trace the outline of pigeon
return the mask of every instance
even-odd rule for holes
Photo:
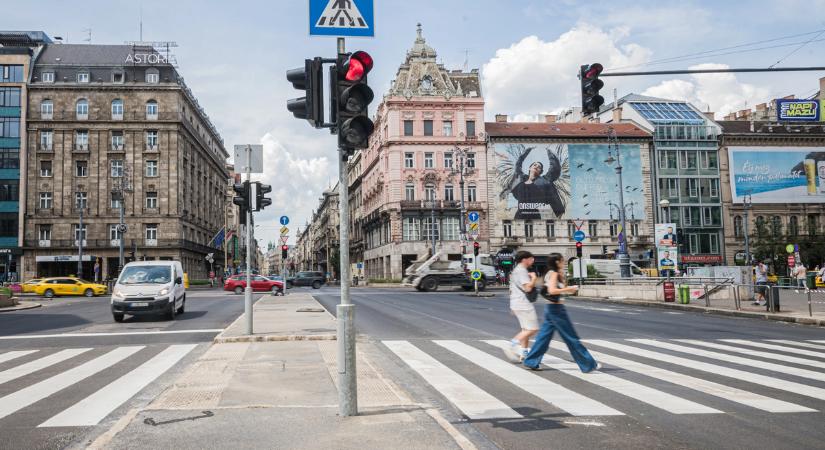
[[[594,169],[593,168],[590,168],[586,169],[586,172],[590,172]]]
[[[584,164],[585,163],[579,163],[578,165],[577,163],[577,168],[582,168]]]
[[[585,194],[584,193],[583,198],[586,198],[588,195],[589,194]]]
[[[591,212],[592,211],[587,211],[585,214],[589,216],[589,215]]]
[[[582,206],[586,207],[589,206],[589,203],[587,203]]]

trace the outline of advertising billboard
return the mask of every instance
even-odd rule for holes
[[[507,216],[516,219],[550,220],[555,219],[619,219],[618,179],[615,170],[615,163],[609,165],[604,162],[608,155],[608,144],[586,144],[498,143],[494,146],[496,158],[497,193]],[[624,199],[627,220],[645,219],[643,180],[639,145],[621,144],[621,160],[623,168]]]
[[[657,223],[655,226],[655,232],[656,246],[661,247],[672,247],[677,245],[677,240],[676,227],[675,223]]]
[[[820,104],[819,100],[776,99],[777,111],[777,121],[821,121]]]
[[[732,203],[743,203],[745,195],[751,195],[751,203],[825,203],[825,147],[728,147]]]
[[[677,247],[657,247],[657,256],[658,268],[661,276],[674,276],[677,265],[678,257],[678,251]]]

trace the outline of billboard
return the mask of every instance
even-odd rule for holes
[[[562,219],[618,219],[618,180],[615,170],[615,164],[609,165],[604,162],[608,155],[608,144],[495,143],[494,148],[496,159],[496,170],[497,192],[505,218],[541,220]],[[640,220],[645,218],[644,205],[644,188],[639,145],[621,144],[621,160],[623,169],[624,198],[627,220]]]
[[[820,104],[819,100],[776,99],[777,111],[777,121],[821,121],[820,108]]]
[[[728,147],[732,203],[743,203],[745,195],[751,195],[751,203],[825,203],[825,147]]]
[[[669,271],[671,276],[675,274],[678,258],[678,251],[677,247],[657,247],[657,256],[658,268],[662,276],[667,276],[668,272],[663,271]]]
[[[672,247],[677,245],[676,227],[675,223],[657,223],[655,226],[655,231],[656,247]]]

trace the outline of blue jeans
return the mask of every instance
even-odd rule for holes
[[[548,303],[545,308],[545,319],[530,351],[523,363],[526,367],[537,368],[540,364],[543,356],[547,351],[554,333],[557,329],[582,372],[589,372],[595,369],[597,363],[586,348],[582,345],[563,304]]]

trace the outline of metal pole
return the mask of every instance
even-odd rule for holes
[[[246,335],[253,335],[253,309],[252,298],[251,275],[251,247],[253,227],[252,222],[252,205],[254,201],[254,197],[251,186],[251,145],[246,145],[247,168],[246,166],[247,182],[250,186],[249,192],[249,198],[247,199],[246,242],[246,278],[244,306],[246,321]]]
[[[745,245],[746,261],[746,265],[750,266],[751,262],[750,252],[749,245],[749,211],[751,198],[749,193],[744,196],[744,204],[745,218],[744,223]]]
[[[339,376],[339,415],[344,416],[353,416],[358,414],[357,395],[357,385],[356,362],[355,307],[350,298],[350,284],[349,223],[348,184],[346,180],[347,168],[346,153],[343,149],[339,149],[339,218],[341,278],[340,282],[341,294],[341,302],[337,307],[337,330],[338,350],[337,365]],[[345,53],[345,38],[337,38],[337,51],[339,55]]]
[[[119,244],[119,260],[118,275],[123,267],[125,263],[125,247],[123,227],[124,227],[124,198],[121,191],[119,203],[119,223],[118,232]]]
[[[617,166],[615,170],[618,175],[619,189],[619,209],[621,229],[620,250],[619,256],[621,276],[623,278],[630,278],[630,263],[627,251],[627,239],[626,221],[625,217],[623,193],[622,169],[620,153],[620,147],[618,142],[614,141],[617,155]]]
[[[466,213],[464,199],[464,151],[456,146],[456,163],[461,162],[458,164],[460,179],[460,210],[461,240],[462,262],[466,253],[467,232],[466,227]]]
[[[434,209],[436,198],[434,192],[430,202],[431,204],[431,216],[430,231],[431,237],[432,255],[434,256],[436,252],[435,233],[436,228],[435,223],[435,214]]]
[[[82,278],[83,274],[82,265],[83,243],[85,236],[83,230],[83,206],[78,197],[79,219],[78,253],[77,274],[77,278]]]
[[[811,293],[810,289],[807,289],[807,298],[809,313],[809,317],[812,317],[812,308]]]

